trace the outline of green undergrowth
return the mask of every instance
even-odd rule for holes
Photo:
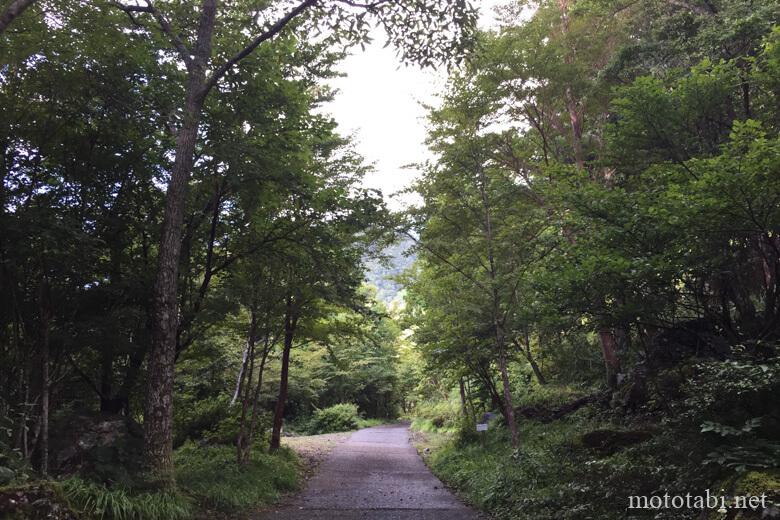
[[[87,481],[76,477],[72,477],[61,482],[62,492],[66,499],[83,518],[94,519],[129,520],[175,520],[191,518],[194,511],[194,505],[191,498],[178,492],[146,491],[138,493],[128,489],[120,488],[110,489],[103,485]]]
[[[460,493],[467,502],[499,519],[528,520],[561,519],[688,518],[680,513],[669,514],[654,512],[655,516],[627,516],[628,496],[662,494],[666,490],[703,491],[716,475],[691,462],[702,457],[693,438],[653,430],[643,442],[611,449],[595,449],[583,443],[583,432],[628,432],[626,425],[617,424],[587,408],[548,424],[533,420],[520,420],[521,442],[519,449],[511,449],[507,430],[497,424],[485,434],[477,434],[472,424],[456,432],[438,430],[425,434],[420,448],[430,448],[426,461],[437,476]]]
[[[450,399],[439,401],[429,401],[421,403],[415,411],[411,427],[414,430],[429,433],[433,432],[454,434],[462,427],[461,420],[460,404],[453,395]]]
[[[111,487],[74,477],[52,484],[83,519],[130,520],[176,520],[196,517],[211,518],[226,514],[235,514],[265,506],[278,501],[281,495],[298,489],[300,481],[298,459],[291,450],[284,448],[272,455],[255,448],[247,465],[237,465],[235,448],[221,445],[200,447],[192,443],[187,443],[175,452],[176,491],[146,490],[140,482],[135,488]]]
[[[241,466],[235,462],[235,448],[228,446],[211,446],[202,448],[190,443],[177,450],[175,457],[178,485],[202,507],[225,512],[234,512],[270,504],[278,500],[283,493],[296,490],[299,485],[298,460],[293,451],[283,447],[274,454],[265,453],[258,449],[254,449],[248,464]]]
[[[516,408],[521,408],[542,407],[548,409],[554,409],[570,403],[579,398],[595,393],[598,389],[580,385],[571,385],[549,384],[547,385],[532,385],[527,387],[524,392],[518,394],[514,403]]]
[[[370,419],[366,419],[360,418],[357,422],[357,429],[361,429],[373,427],[378,426],[385,424],[389,422],[388,420],[376,419],[374,418]]]
[[[701,461],[710,449],[696,433],[658,427],[651,423],[626,423],[607,413],[585,408],[560,420],[547,423],[525,419],[520,419],[520,447],[516,450],[511,449],[508,431],[498,423],[485,434],[477,434],[471,423],[456,432],[440,429],[418,435],[420,449],[428,448],[427,463],[438,477],[462,496],[465,501],[499,519],[527,520],[596,518],[600,519],[653,518],[660,519],[723,518],[717,515],[702,518],[700,511],[662,511],[633,515],[627,509],[629,497],[687,493],[702,494],[707,488],[716,493],[724,486],[729,494],[747,490],[756,495],[770,490],[774,473],[756,472],[724,478],[724,473],[714,466],[702,466]],[[429,423],[423,420],[417,424],[418,428]],[[598,442],[602,437],[608,441],[603,444]]]

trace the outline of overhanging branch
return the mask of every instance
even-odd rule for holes
[[[279,33],[297,17],[308,9],[316,4],[318,0],[305,0],[283,17],[278,20],[267,30],[255,38],[240,51],[213,72],[207,80],[203,88],[202,95],[205,96],[231,68],[254,51],[260,45],[264,42],[271,39]]]

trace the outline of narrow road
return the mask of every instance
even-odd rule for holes
[[[336,447],[322,464],[317,475],[310,480],[307,489],[298,497],[282,508],[262,513],[257,520],[354,520],[359,519],[398,520],[476,520],[478,516],[457,500],[427,468],[410,442],[408,428],[404,425],[388,425],[360,430]]]

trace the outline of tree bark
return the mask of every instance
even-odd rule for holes
[[[270,451],[275,451],[280,448],[281,428],[282,430],[284,412],[288,389],[289,360],[297,321],[297,318],[293,316],[293,309],[292,298],[288,297],[287,302],[287,309],[285,319],[285,331],[279,391],[274,414],[272,434],[270,444]]]
[[[496,340],[499,350],[498,363],[502,381],[503,391],[503,401],[504,415],[510,431],[511,437],[511,444],[513,448],[519,448],[519,433],[515,417],[513,402],[511,392],[511,386],[508,371],[508,366],[503,328],[497,325],[496,328]]]
[[[620,362],[617,353],[617,341],[612,331],[608,329],[602,329],[598,331],[602,349],[603,356],[605,363],[606,375],[607,383],[610,388],[615,388],[617,385],[617,375],[620,371]]]
[[[247,446],[247,427],[246,420],[249,407],[249,403],[252,387],[252,381],[255,363],[255,351],[257,331],[257,316],[256,307],[254,304],[250,311],[250,324],[247,336],[247,342],[245,354],[245,362],[242,368],[242,373],[236,391],[236,395],[241,392],[241,387],[245,386],[242,402],[242,408],[237,439],[237,459],[239,463],[243,462],[246,458]],[[248,372],[243,371],[248,367]],[[244,384],[244,378],[246,378],[246,383]]]
[[[531,366],[537,380],[540,385],[544,385],[547,383],[545,378],[538,364],[532,354],[530,347],[530,339],[526,333],[525,347],[518,342],[517,340],[513,340],[515,345],[524,355]]]
[[[579,169],[584,169],[585,165],[582,142],[582,116],[580,112],[579,103],[572,90],[571,86],[566,86],[565,93],[565,99],[566,107],[570,120],[575,163]],[[571,0],[558,0],[558,4],[561,15],[561,31],[564,37],[569,33],[569,9]],[[576,50],[572,48],[564,57],[564,64],[569,65],[574,63]]]
[[[43,476],[47,476],[48,472],[49,446],[49,409],[50,387],[49,361],[50,355],[50,332],[51,310],[49,298],[49,284],[44,274],[39,291],[40,332],[41,380],[41,406],[40,429],[40,472]]]
[[[237,378],[236,385],[233,396],[229,405],[233,406],[238,399],[242,391],[246,377],[246,371],[248,366],[250,354],[251,346],[247,341],[242,357],[242,362],[239,373]]]
[[[6,30],[9,25],[29,7],[37,0],[13,0],[0,15],[0,35]]]
[[[157,275],[154,290],[154,314],[144,418],[144,434],[145,460],[148,470],[162,481],[173,482],[172,443],[173,399],[173,385],[179,312],[178,305],[178,273],[181,250],[182,228],[187,186],[194,163],[194,155],[205,92],[206,69],[211,53],[211,46],[216,16],[216,0],[203,0],[201,10],[196,49],[189,70],[183,121],[176,138],[175,161],[166,193],[164,215],[158,259]]]
[[[459,388],[461,404],[461,408],[463,416],[466,417],[468,416],[467,402],[466,395],[464,378],[461,376],[459,379]]]
[[[266,336],[266,340],[260,364],[258,368],[258,376],[252,400],[252,413],[246,438],[246,448],[242,458],[239,462],[244,463],[248,462],[252,443],[254,438],[254,434],[256,430],[259,416],[259,398],[262,387],[264,370],[267,359],[273,345],[268,343],[268,336]]]

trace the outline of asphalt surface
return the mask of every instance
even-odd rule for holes
[[[386,425],[358,431],[334,449],[320,467],[318,474],[310,480],[307,489],[299,496],[280,508],[262,513],[257,520],[354,520],[361,519],[396,520],[476,520],[478,515],[458,501],[428,469],[411,444],[407,425]]]

